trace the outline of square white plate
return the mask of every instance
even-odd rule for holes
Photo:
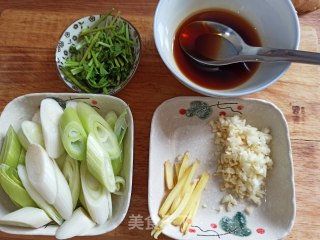
[[[133,153],[133,139],[134,127],[132,114],[128,105],[121,99],[111,96],[105,95],[87,94],[65,93],[37,93],[20,96],[14,99],[6,106],[1,114],[0,121],[0,147],[9,126],[12,125],[16,131],[18,130],[24,120],[30,120],[40,105],[41,100],[49,97],[54,98],[63,105],[69,100],[74,100],[86,102],[92,106],[103,116],[109,111],[114,110],[118,115],[126,108],[128,113],[126,119],[128,123],[128,129],[124,141],[124,155],[123,166],[120,175],[124,177],[126,181],[126,187],[122,196],[112,195],[113,207],[113,217],[104,224],[95,227],[84,235],[97,235],[112,231],[114,229],[122,222],[127,213],[130,202],[132,185]],[[51,225],[36,229],[32,229],[13,227],[0,226],[0,231],[14,234],[29,235],[54,235],[57,229],[57,225]],[[16,209],[7,195],[0,186],[0,217]]]
[[[178,97],[166,101],[157,108],[153,116],[151,128],[149,166],[149,193],[148,198],[149,210],[153,223],[157,224],[159,220],[158,211],[166,193],[164,181],[164,162],[169,159],[173,162],[177,156],[190,151],[190,162],[199,159],[201,163],[198,173],[208,170],[212,175],[202,196],[200,206],[188,233],[183,237],[178,228],[170,225],[165,228],[163,234],[175,239],[252,239],[256,240],[263,239],[273,240],[280,239],[287,235],[293,226],[295,215],[295,196],[292,155],[287,124],[284,116],[276,106],[269,102],[253,99],[226,99],[206,97]],[[269,170],[266,182],[266,196],[261,206],[255,209],[251,215],[245,215],[247,222],[246,227],[252,231],[248,237],[240,237],[226,232],[221,228],[219,223],[223,217],[233,218],[239,212],[243,213],[247,203],[240,203],[229,212],[223,211],[218,211],[221,198],[227,194],[219,190],[219,176],[213,176],[217,165],[216,161],[215,150],[218,146],[214,144],[214,137],[209,122],[218,118],[222,114],[230,116],[238,114],[247,119],[247,123],[260,129],[266,127],[270,129],[273,138],[271,145],[271,157],[274,163],[273,170]]]

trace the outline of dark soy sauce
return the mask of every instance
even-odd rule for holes
[[[179,37],[180,45],[188,52],[200,59],[209,60],[223,60],[229,57],[232,57],[238,54],[238,51],[233,44],[223,37],[218,34],[214,28],[210,27],[210,24],[193,22],[192,24],[188,25],[187,29],[182,29]]]
[[[174,41],[173,50],[174,57],[177,65],[187,78],[196,84],[209,89],[223,90],[233,88],[238,86],[249,80],[251,76],[255,73],[259,66],[259,63],[253,62],[230,64],[232,65],[220,66],[216,71],[208,71],[204,70],[185,54],[181,48],[179,42],[179,36],[182,28],[192,22],[197,21],[206,20],[219,22],[232,28],[240,35],[247,44],[254,46],[261,46],[261,42],[256,30],[248,21],[236,13],[222,9],[213,9],[197,13],[184,21],[179,27],[176,33]],[[198,41],[200,41],[198,45],[199,47],[198,51],[206,52],[210,55],[215,55],[219,49],[219,43],[214,49],[213,45],[215,41],[214,35],[208,38],[207,33],[203,31],[203,35],[201,38],[201,32],[196,32],[200,37]]]

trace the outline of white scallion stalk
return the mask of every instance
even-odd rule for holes
[[[68,219],[71,217],[73,210],[73,204],[71,192],[67,181],[56,163],[53,160],[53,165],[55,170],[57,183],[57,195],[55,200],[56,201],[52,204],[62,217],[64,219]]]
[[[62,170],[63,166],[65,163],[65,161],[67,157],[68,156],[66,152],[59,157],[60,158],[55,159],[55,161],[58,165],[61,170]]]
[[[108,214],[109,212],[108,219],[111,219],[113,214],[112,203],[112,198],[111,193],[107,191],[108,205],[108,212],[109,210]]]
[[[38,123],[31,121],[30,121],[27,120],[22,122],[21,127],[18,132],[18,135],[20,142],[24,148],[25,149],[27,149],[30,143],[36,143],[44,147],[44,143],[41,125]]]
[[[23,185],[30,196],[38,206],[46,212],[50,218],[54,221],[59,225],[61,225],[63,221],[62,217],[59,214],[54,207],[46,202],[41,196],[34,188],[30,182],[28,178],[28,173],[27,175],[26,167],[22,165],[18,165],[18,174],[20,178]]]
[[[40,114],[40,110],[37,110],[33,116],[31,120],[34,122],[39,123],[37,124],[41,124]]]
[[[61,225],[57,230],[55,235],[57,239],[66,239],[70,238],[84,234],[94,227],[96,223],[92,221],[83,208],[79,207],[73,212],[72,216]]]
[[[79,200],[80,204],[88,213],[88,208],[87,208],[83,193],[82,188],[80,189]]]
[[[52,160],[49,157],[46,151],[38,144],[30,144],[27,150],[25,158],[25,163],[28,176],[29,180],[32,185],[38,192],[49,204],[53,204],[55,201],[57,193],[57,184],[55,171]]]
[[[67,107],[61,117],[59,121],[59,125],[61,140],[62,138],[63,145],[68,154],[73,158],[77,160],[85,160],[86,156],[86,147],[87,135],[83,127],[81,122],[75,109],[70,107]]]
[[[67,101],[66,106],[66,108],[70,107],[76,110],[77,108],[78,101],[72,100],[71,101]]]
[[[54,159],[60,157],[63,153],[65,151],[59,134],[59,119],[63,113],[63,109],[58,103],[58,102],[50,98],[46,98],[41,101],[40,110],[40,115],[43,134],[45,146],[49,156]]]
[[[125,179],[123,177],[119,176],[115,176],[116,190],[114,193],[114,194],[119,195],[123,195],[124,193],[125,183]]]
[[[76,206],[79,198],[81,188],[80,179],[80,168],[79,166],[80,162],[74,159],[73,159],[69,156],[65,157],[65,162],[62,168],[62,171],[64,176],[68,183],[69,187],[71,191],[73,207],[74,210]]]
[[[120,115],[115,123],[114,130],[115,133],[118,139],[119,144],[122,144],[123,140],[124,137],[128,127],[128,125],[126,121],[127,110],[125,109]]]
[[[108,154],[102,147],[97,140],[93,135],[94,134],[89,134],[87,142],[87,166],[90,173],[105,187],[106,187],[109,192],[115,192],[116,190],[115,178],[112,167],[110,158]]]
[[[113,111],[109,111],[105,116],[104,118],[110,126],[113,130],[114,128],[114,127],[118,117],[117,118],[117,114]]]
[[[3,216],[0,219],[0,225],[16,226],[20,227],[35,228],[39,228],[47,224],[52,221],[45,212],[41,209],[33,207],[25,207],[20,209]]]
[[[87,209],[92,219],[98,224],[102,224],[106,222],[109,215],[109,211],[107,191],[105,187],[101,184],[92,176],[88,170],[85,162],[81,162],[80,171],[81,181],[83,194]]]

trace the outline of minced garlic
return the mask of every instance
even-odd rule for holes
[[[249,199],[259,206],[261,203],[261,199],[265,194],[265,179],[267,175],[267,170],[272,168],[273,163],[270,157],[270,145],[272,137],[268,128],[260,131],[256,128],[246,124],[246,120],[241,118],[237,115],[234,116],[230,117],[220,116],[216,122],[211,122],[212,129],[215,134],[215,143],[222,146],[222,151],[218,160],[217,174],[221,175],[223,182],[220,189],[228,191],[237,198],[244,199]],[[227,210],[234,206],[229,196],[225,202],[227,205]]]

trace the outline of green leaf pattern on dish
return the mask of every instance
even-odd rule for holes
[[[197,116],[198,117],[201,119],[205,119],[209,117],[210,116],[212,112],[212,108],[205,102],[201,101],[193,101],[190,103],[190,107],[191,108],[187,109],[186,116],[189,117]]]
[[[246,226],[247,222],[246,217],[241,212],[237,212],[235,216],[232,219],[228,217],[224,217],[220,220],[219,224],[221,228],[225,231],[234,235],[244,237],[248,236],[253,232]]]

